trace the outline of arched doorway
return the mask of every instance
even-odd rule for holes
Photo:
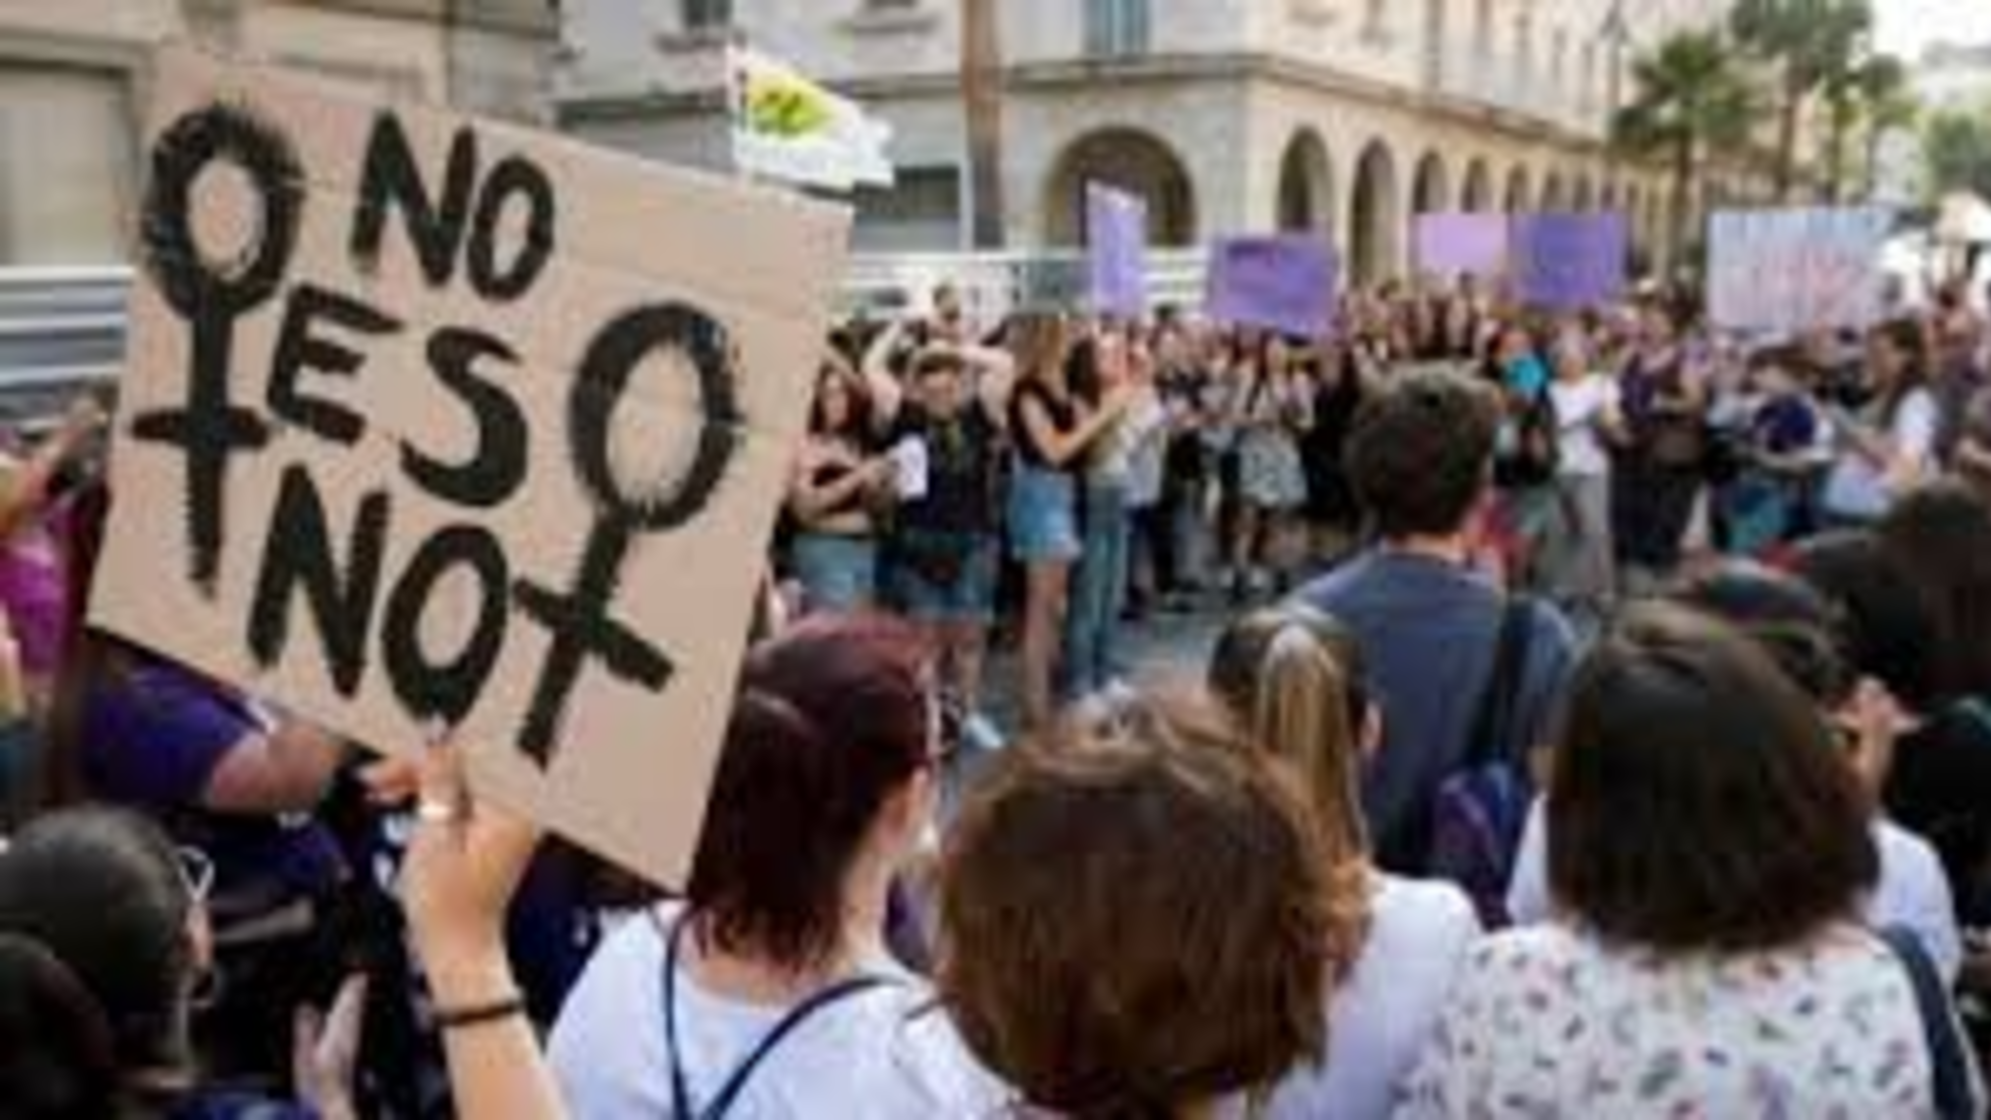
[[[1530,211],[1532,203],[1529,172],[1525,166],[1516,166],[1509,172],[1504,198],[1503,209],[1509,213],[1524,213]]]
[[[1326,145],[1318,133],[1310,128],[1302,128],[1293,135],[1282,158],[1277,201],[1277,225],[1279,229],[1291,231],[1320,231],[1332,237],[1335,212],[1331,161]]]
[[[1485,159],[1475,158],[1468,165],[1463,187],[1462,209],[1472,212],[1484,212],[1494,208],[1495,202],[1492,173]]]
[[[1076,245],[1082,242],[1085,207],[1085,188],[1088,183],[1104,183],[1142,197],[1147,204],[1149,236],[1154,244],[1180,246],[1193,243],[1197,235],[1194,187],[1184,164],[1164,140],[1132,128],[1114,127],[1089,133],[1074,141],[1056,160],[1045,191],[1043,205],[1045,240],[1051,245]]]
[[[1397,276],[1401,255],[1402,211],[1394,159],[1388,147],[1380,139],[1369,143],[1357,161],[1352,195],[1350,263],[1353,277],[1360,283],[1374,283]]]
[[[1585,212],[1592,210],[1595,201],[1593,183],[1588,174],[1582,174],[1576,181],[1572,202],[1573,208],[1578,211]]]
[[[1619,208],[1619,188],[1615,182],[1606,181],[1601,188],[1599,207],[1603,210],[1612,211]]]
[[[1545,180],[1540,201],[1540,210],[1549,213],[1562,212],[1568,208],[1568,200],[1565,187],[1565,182],[1560,172],[1551,170]]]
[[[1413,194],[1414,213],[1431,213],[1447,211],[1451,208],[1451,195],[1449,178],[1443,159],[1435,152],[1428,152],[1419,161],[1414,179]]]

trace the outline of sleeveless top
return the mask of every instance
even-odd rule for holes
[[[1026,399],[1034,399],[1038,401],[1051,425],[1061,433],[1071,433],[1078,425],[1077,407],[1070,397],[1058,397],[1035,381],[1018,385],[1009,402],[1009,418],[1017,454],[1023,463],[1035,469],[1070,473],[1070,466],[1054,466],[1033,437],[1030,428],[1024,421],[1023,405]]]

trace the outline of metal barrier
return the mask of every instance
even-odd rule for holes
[[[123,363],[126,340],[126,298],[132,274],[128,266],[0,268],[0,418],[32,425],[54,415],[81,388],[114,381]],[[927,306],[933,288],[944,281],[956,286],[972,316],[989,322],[1017,308],[1036,305],[1082,306],[1085,260],[1076,251],[1030,252],[853,254],[842,288],[842,312],[881,313]],[[1202,250],[1156,250],[1148,254],[1149,289],[1154,304],[1193,304],[1201,299],[1206,257]]]
[[[82,387],[112,382],[123,364],[126,329],[126,300],[131,270],[123,267],[0,269],[0,416],[31,426],[59,412]]]
[[[965,307],[975,318],[990,322],[1020,307],[1041,306],[1076,307],[1084,303],[1084,256],[1076,250],[1030,251],[853,254],[842,289],[843,311],[880,313],[926,308],[934,288],[945,281],[959,290]],[[1202,299],[1207,254],[1201,249],[1151,250],[1147,256],[1148,289],[1153,304],[1193,305]]]

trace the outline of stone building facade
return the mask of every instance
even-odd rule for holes
[[[1005,78],[1002,173],[1008,238],[1016,246],[1072,244],[1079,240],[1084,182],[1110,181],[1147,197],[1156,241],[1183,245],[1230,232],[1315,229],[1339,243],[1358,277],[1400,276],[1407,268],[1410,216],[1418,211],[1623,208],[1632,218],[1639,246],[1654,256],[1672,204],[1700,210],[1702,199],[1671,200],[1662,171],[1620,165],[1603,143],[1613,104],[1630,97],[1630,59],[1672,30],[1716,24],[1730,5],[1712,0],[996,0]],[[659,158],[724,167],[727,159],[718,56],[728,39],[744,39],[857,97],[894,127],[898,187],[857,195],[859,248],[958,248],[968,219],[957,0],[568,0],[559,114],[570,132]],[[1739,176],[1716,176],[1712,188],[1735,197],[1754,187]]]
[[[138,182],[138,141],[145,104],[146,60],[157,42],[184,39],[390,93],[453,104],[477,112],[526,119],[545,119],[550,66],[558,39],[557,10],[551,0],[0,0],[0,266],[99,264],[124,260]]]

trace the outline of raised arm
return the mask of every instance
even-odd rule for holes
[[[419,766],[417,824],[399,885],[413,940],[434,997],[457,1115],[495,1120],[561,1120],[568,1115],[530,1022],[504,944],[504,917],[540,838],[535,827],[495,805],[472,801],[455,746],[431,746]],[[376,795],[408,792],[404,763],[376,776]]]
[[[92,397],[82,397],[72,404],[61,427],[34,450],[27,459],[12,465],[12,485],[8,487],[5,500],[0,502],[0,539],[10,536],[41,509],[48,499],[52,484],[60,471],[105,423],[105,416]]]
[[[973,344],[959,346],[957,351],[963,361],[976,375],[976,394],[982,408],[991,422],[1000,427],[1006,423],[1008,406],[1017,380],[1015,358],[1007,349]]]
[[[888,322],[867,348],[862,361],[862,379],[871,399],[874,417],[881,427],[889,427],[898,415],[903,404],[904,390],[891,368],[891,357],[899,349],[905,338],[905,320],[893,319]]]
[[[1083,454],[1099,436],[1120,419],[1130,403],[1130,393],[1123,387],[1111,392],[1102,402],[1100,408],[1084,416],[1071,432],[1060,431],[1052,421],[1041,400],[1028,396],[1022,401],[1019,413],[1026,434],[1041,451],[1052,466],[1062,469]]]

